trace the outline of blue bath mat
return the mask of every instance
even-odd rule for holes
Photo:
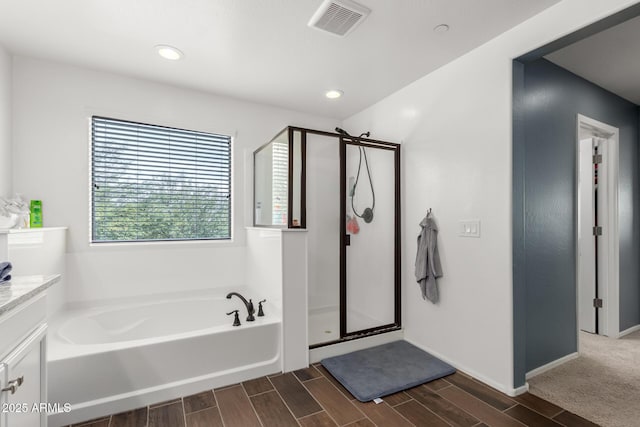
[[[322,360],[321,364],[352,394],[361,402],[365,402],[410,388],[454,373],[455,368],[411,344],[405,341],[396,341],[390,343]]]

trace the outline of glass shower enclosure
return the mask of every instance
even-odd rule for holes
[[[400,282],[400,144],[310,129],[287,127],[271,141],[254,152],[254,225],[261,227],[302,228],[307,230],[308,285],[308,335],[311,348],[399,329],[401,325]]]
[[[289,228],[304,228],[305,222],[304,205],[302,201],[305,193],[304,189],[303,148],[303,132],[288,128],[280,132],[277,136],[254,152],[254,226],[258,226]]]

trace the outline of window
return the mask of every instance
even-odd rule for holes
[[[272,188],[272,225],[287,225],[288,187],[288,142],[278,141],[273,141],[272,166],[272,175],[273,179]]]
[[[91,137],[92,177],[92,242],[119,242],[220,239],[231,239],[231,138],[227,136],[93,116]]]

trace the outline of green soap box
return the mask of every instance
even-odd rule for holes
[[[42,206],[42,200],[30,200],[30,228],[39,228],[43,227]]]

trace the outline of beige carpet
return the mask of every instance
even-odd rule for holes
[[[529,380],[530,392],[594,422],[609,427],[621,427],[640,426],[640,331],[635,332],[617,340],[581,332],[580,337],[580,357]]]

